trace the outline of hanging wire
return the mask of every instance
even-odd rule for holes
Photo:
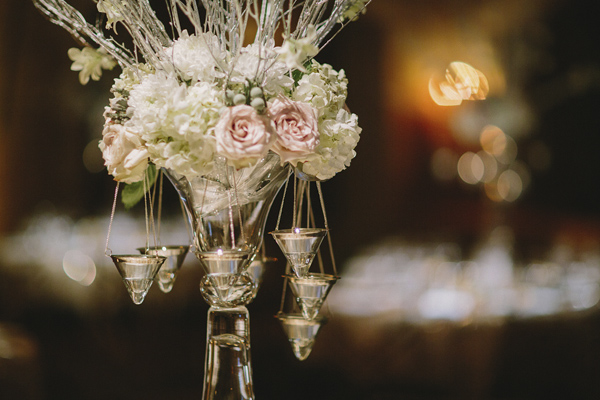
[[[275,230],[279,230],[279,227],[282,214],[286,196],[289,180],[289,174],[288,177],[285,182],[283,195],[276,224]]]
[[[317,260],[319,265],[319,269],[321,273],[325,274],[324,268],[324,264],[322,254],[320,248],[317,252]],[[313,227],[316,227],[314,212],[312,208],[312,206],[309,210],[309,216]]]
[[[330,233],[328,222],[322,191],[321,185],[319,181],[317,181],[316,184],[318,191],[321,207],[323,212],[325,229],[327,230],[327,236],[332,264],[334,275],[337,276],[337,271],[334,254],[331,236],[331,231]]]
[[[294,229],[297,225],[296,226],[296,222],[297,198],[297,183],[298,185],[296,173],[295,175],[294,173],[294,179],[293,186],[294,190],[293,195],[293,215],[292,226]]]
[[[150,230],[152,230],[154,242],[154,246],[157,247],[157,238],[154,219],[152,199],[149,191],[150,179],[148,173],[146,173],[143,180],[144,201],[145,211],[146,238],[146,253],[149,253],[150,245]]]
[[[231,248],[234,249],[235,245],[235,233],[234,229],[233,212],[232,202],[231,195],[231,191],[227,189],[228,201],[228,213],[230,229],[231,243]]]
[[[302,211],[304,199],[304,195],[306,186],[306,181],[302,180],[301,179],[298,183],[298,192],[297,196],[298,202],[296,209],[297,211],[297,215],[296,219],[297,225],[294,225],[294,227],[299,226],[297,227],[301,227],[302,221]]]
[[[150,244],[149,245],[150,239],[149,219],[148,210],[148,205],[150,201],[150,199],[147,190],[147,181],[148,183],[147,175],[145,175],[143,181],[144,203],[144,214],[145,218],[146,236],[146,253],[148,253]]]
[[[288,275],[292,274],[291,273],[291,265],[288,261],[286,264],[284,279],[282,290],[282,294],[281,298],[280,307],[279,313],[283,313],[285,302],[288,284],[289,280]]]
[[[158,183],[159,189],[158,201],[157,220],[157,227],[158,245],[161,245],[161,231],[162,211],[163,189],[163,181],[164,175],[162,169],[161,169],[159,173]],[[156,189],[156,184],[155,186],[155,191]]]
[[[186,223],[186,229],[188,236],[190,246],[194,246],[192,229],[192,222],[188,217],[183,200],[179,196],[179,202],[182,213],[183,218]]]
[[[306,186],[306,206],[307,204],[306,211],[306,227],[309,228],[311,227],[310,220],[310,218],[312,211],[312,205],[310,195],[310,181]],[[313,220],[313,225],[312,227],[316,227],[316,225],[314,225],[314,221]]]
[[[190,229],[196,239],[193,242],[194,249],[193,250],[197,251],[201,250],[199,243],[196,243],[199,241],[198,237],[198,233],[195,229],[194,224],[194,219],[200,219],[196,225],[200,226],[202,223],[201,218],[202,220],[203,209],[208,189],[208,180],[204,179],[205,184],[203,192],[202,199],[199,212],[190,216],[189,222],[190,224]],[[183,210],[183,203],[182,208]],[[181,202],[181,196],[180,199]]]
[[[237,182],[236,178],[235,171],[234,169],[232,173],[233,181],[234,186],[233,184],[235,199],[237,206],[238,215],[240,230],[240,238],[242,243],[246,242],[244,229],[243,224],[241,209],[240,200],[239,202],[238,191]]]
[[[105,249],[105,255],[109,258],[112,254],[112,250],[109,249],[109,241],[113,222],[116,208],[117,201],[120,182],[117,181],[112,208],[110,217],[108,230]]]

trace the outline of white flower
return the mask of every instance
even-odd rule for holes
[[[371,0],[356,0],[350,4],[342,14],[341,18],[340,18],[339,22],[343,22],[346,20],[354,21],[358,19],[359,13],[366,14],[366,4]]]
[[[303,63],[310,57],[314,57],[320,49],[312,43],[317,39],[317,33],[316,29],[312,24],[308,28],[306,36],[301,39],[297,39],[287,38],[284,42],[282,47],[276,50],[279,55],[279,59],[285,63],[289,69],[296,69],[306,73]]]
[[[73,71],[80,71],[79,76],[80,83],[84,85],[89,82],[90,76],[93,80],[98,81],[102,74],[102,69],[111,70],[116,66],[116,62],[102,48],[98,50],[89,47],[85,47],[81,50],[74,48],[70,48],[68,51],[68,56],[73,62],[71,69]]]
[[[311,72],[303,76],[300,80],[292,95],[293,100],[309,103],[316,109],[319,110],[319,117],[321,120],[325,118],[335,118],[339,110],[343,108],[347,97],[347,80],[343,70],[337,72],[328,64],[320,64],[313,59],[311,63]]]
[[[104,0],[98,0],[97,5],[97,9],[98,11],[106,14],[107,18],[106,28],[111,29],[114,23],[122,21],[124,18],[123,16],[112,3]]]
[[[135,86],[130,93],[128,103],[128,113],[130,119],[125,125],[141,132],[153,162],[159,167],[167,167],[184,176],[193,176],[208,172],[212,167],[215,146],[214,129],[220,117],[220,110],[224,107],[221,94],[210,83],[200,82],[190,86],[179,82],[175,76],[161,71],[143,78],[140,84]]]
[[[223,113],[220,120],[215,129],[217,152],[228,159],[229,164],[239,168],[251,165],[267,153],[272,142],[276,138],[275,129],[272,121],[265,115],[258,114],[253,107],[246,105],[240,105],[227,108]]]
[[[240,54],[232,61],[233,69],[229,82],[241,85],[246,85],[248,81],[256,82],[257,85],[261,87],[266,96],[272,97],[291,91],[294,82],[292,78],[286,74],[290,70],[284,63],[277,61],[277,53],[271,40],[265,45],[252,44],[241,49]]]
[[[175,66],[177,72],[181,74],[183,80],[195,82],[201,81],[211,83],[217,78],[222,78],[225,76],[223,72],[217,70],[217,64],[215,59],[226,60],[226,54],[219,49],[219,42],[217,37],[211,33],[202,33],[197,36],[195,35],[190,36],[187,31],[183,31],[180,37],[174,42],[172,46],[166,49],[164,54],[169,58],[166,62]]]
[[[269,107],[269,112],[275,124],[277,135],[277,139],[272,149],[276,153],[280,156],[282,162],[288,162],[295,166],[298,161],[306,161],[307,156],[311,155],[319,144],[319,133],[316,113],[312,106],[306,103],[296,102],[284,98],[274,100]]]
[[[360,138],[360,134],[362,130],[357,123],[357,116],[350,113],[344,109],[340,109],[335,119],[326,119],[319,124],[320,136],[320,143],[313,155],[309,156],[307,161],[298,166],[303,172],[320,180],[324,180],[329,179],[349,166],[351,161],[356,154],[354,150]]]
[[[139,134],[119,124],[109,124],[104,127],[103,138],[99,144],[108,172],[118,181],[129,183],[140,181],[143,177],[148,164],[148,152]]]

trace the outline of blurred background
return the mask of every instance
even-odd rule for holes
[[[597,154],[600,147],[600,27],[593,2],[586,0],[465,0],[429,1],[375,0],[357,22],[350,24],[317,58],[345,71],[350,80],[348,104],[364,129],[351,167],[323,185],[334,249],[342,278],[328,299],[329,322],[322,328],[309,360],[297,361],[277,320],[285,262],[270,237],[266,238],[267,254],[280,259],[266,273],[259,297],[250,305],[255,394],[258,399],[597,399],[600,395],[600,160]],[[76,44],[64,30],[46,21],[28,0],[2,0],[0,12],[0,399],[197,399],[201,397],[208,307],[199,293],[200,268],[189,255],[171,294],[163,294],[154,285],[142,306],[133,305],[104,250],[115,184],[104,170],[97,145],[115,71],[81,87],[66,52]],[[111,238],[112,250],[137,248],[145,241],[142,206],[127,213],[117,208]],[[174,193],[164,194],[174,210],[166,212],[163,231],[174,243],[189,240]],[[474,94],[458,99],[452,95],[464,93],[466,80],[454,62],[465,63],[478,71],[480,82]],[[74,0],[70,3],[90,17],[96,11],[93,1]],[[275,226],[273,218],[267,222],[267,232]],[[477,90],[488,92],[485,98],[476,96]]]

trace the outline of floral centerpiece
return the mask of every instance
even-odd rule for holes
[[[207,325],[207,351],[203,400],[234,398],[254,400],[250,361],[249,315],[245,306],[257,293],[259,280],[250,264],[261,246],[266,218],[276,193],[288,179],[290,166],[305,180],[317,180],[326,229],[294,228],[293,233],[277,238],[279,246],[288,239],[291,250],[284,253],[288,259],[302,264],[303,275],[293,279],[292,289],[303,314],[277,314],[299,360],[307,358],[323,319],[317,314],[337,276],[308,273],[308,269],[328,228],[319,181],[328,179],[349,166],[361,133],[356,116],[346,108],[348,82],[344,73],[313,59],[339,30],[363,12],[370,0],[164,0],[164,11],[169,15],[169,34],[148,0],[94,0],[102,19],[94,26],[64,0],[32,0],[50,20],[68,30],[84,47],[67,52],[82,84],[101,78],[102,70],[121,66],[122,72],[111,87],[113,95],[104,113],[105,121],[100,147],[108,172],[118,181],[143,187],[142,195],[155,178],[154,170],[162,167],[177,190],[193,230],[195,252],[206,273],[199,287],[210,307]],[[112,256],[135,305],[141,303],[166,256],[182,261],[189,246],[147,247],[142,255]],[[178,266],[164,272],[169,292]],[[294,225],[300,213],[294,197]],[[132,43],[132,50],[121,44],[117,37]],[[307,187],[304,181],[293,187],[301,192]],[[220,352],[218,346],[227,346],[228,351]]]
[[[100,145],[107,170],[118,181],[130,183],[141,181],[149,165],[168,169],[187,178],[207,174],[213,169],[216,157],[224,157],[228,165],[239,168],[251,166],[271,151],[311,179],[327,180],[350,165],[361,133],[357,118],[346,106],[348,81],[343,70],[338,71],[313,59],[328,39],[365,9],[368,0],[272,0],[166,0],[173,35],[168,34],[147,0],[96,0],[97,8],[106,21],[105,27],[88,24],[80,13],[63,0],[34,0],[36,6],[85,45],[83,50],[69,49],[73,70],[79,71],[81,84],[100,79],[102,69],[112,69],[117,63],[123,70],[112,86],[113,96],[104,114],[105,122]],[[133,52],[104,33],[108,31],[117,37],[117,27],[123,25],[134,44]],[[205,16],[202,22],[199,4],[204,8]],[[187,21],[193,32],[181,26]],[[251,30],[255,30],[254,38],[249,40]]]

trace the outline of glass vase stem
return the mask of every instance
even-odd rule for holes
[[[207,335],[203,400],[255,400],[253,389],[250,346],[249,314],[245,305],[240,307],[228,308],[211,307],[208,312]]]

